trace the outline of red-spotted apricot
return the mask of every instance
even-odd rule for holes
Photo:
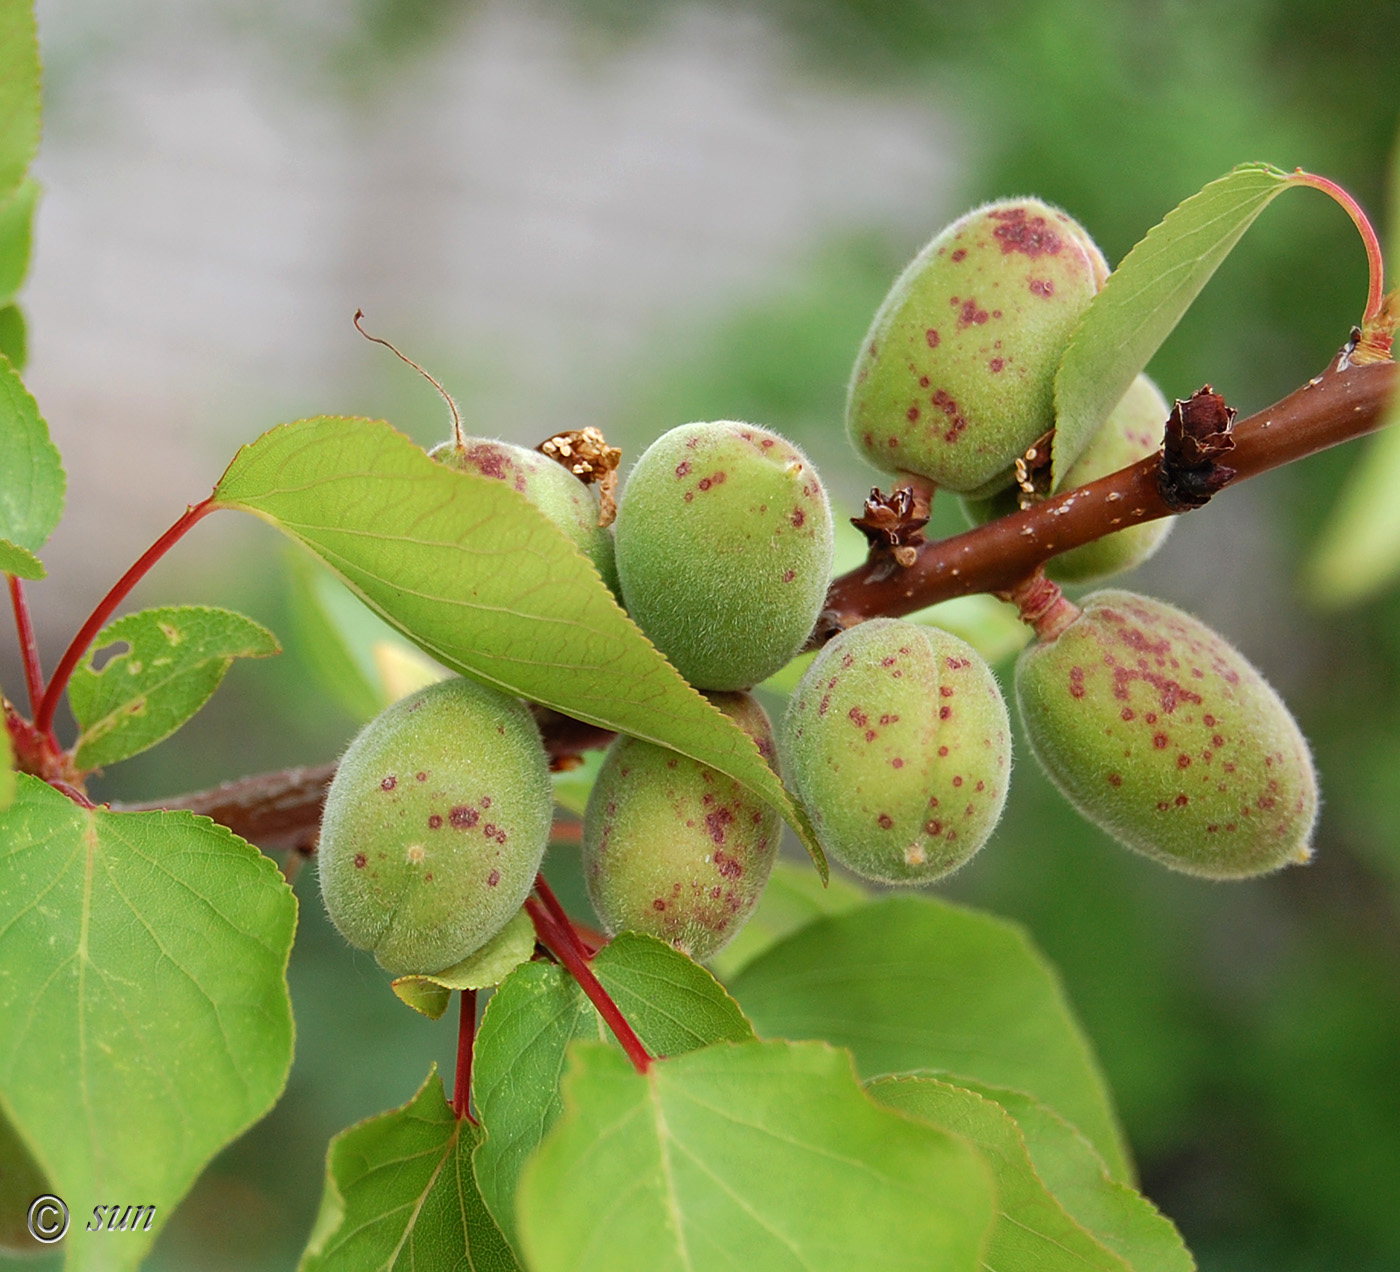
[[[618,566],[624,600],[631,616],[688,681],[704,690],[743,690],[767,678],[799,652],[820,613],[829,580],[833,548],[832,520],[826,493],[813,465],[797,446],[756,425],[723,421],[682,425],[660,436],[639,459],[622,492],[615,528]]]
[[[1010,767],[1010,730],[1006,706],[989,667],[971,646],[941,629],[894,619],[875,619],[840,633],[816,657],[790,700],[782,731],[782,758],[787,777],[809,815],[822,846],[835,859],[864,878],[898,884],[933,882],[964,864],[986,841],[1000,816],[1007,793]]]
[[[967,213],[936,236],[899,276],[876,314],[856,360],[848,390],[847,430],[858,451],[882,471],[915,473],[957,493],[984,497],[1012,483],[1014,461],[1054,425],[1053,382],[1071,333],[1108,274],[1107,263],[1086,232],[1064,211],[1025,197],[988,204]]]
[[[450,440],[434,447],[429,456],[449,467],[506,482],[548,516],[591,561],[614,595],[620,596],[612,530],[600,525],[600,501],[597,490],[581,481],[560,464],[530,449],[495,439],[465,438],[461,445]]]
[[[523,703],[465,679],[449,679],[407,696],[373,719],[348,747],[328,792],[317,854],[322,894],[333,924],[353,946],[372,951],[381,965],[394,974],[434,973],[457,963],[493,938],[519,909],[531,889],[547,844],[552,818],[552,792],[547,761],[537,727]]]
[[[1072,490],[1142,460],[1159,449],[1170,409],[1159,389],[1147,376],[1140,373],[1078,459],[1068,469],[1061,483],[1062,490]],[[1152,556],[1162,544],[1177,519],[1166,517],[1122,529],[1051,559],[1046,565],[1046,576],[1058,583],[1089,583],[1131,571]],[[1014,487],[986,500],[963,500],[969,520],[975,525],[1015,511],[1019,505]]]
[[[1217,879],[1252,876],[1308,860],[1317,803],[1316,781],[1309,749],[1285,704],[1241,654],[1197,619],[1161,601],[1118,590],[1102,590],[1085,599],[1081,613],[1052,638],[1028,646],[1017,663],[1016,693],[1030,744],[1047,773],[1077,810],[1127,846],[1176,869]]]
[[[668,749],[620,736],[609,750],[590,797],[584,822],[582,858],[589,896],[609,933],[634,929],[663,939],[699,961],[713,956],[738,932],[755,906],[769,875],[781,836],[781,820],[777,813],[730,777]],[[744,728],[773,763],[772,729],[761,707],[747,694],[714,693],[709,699]]]

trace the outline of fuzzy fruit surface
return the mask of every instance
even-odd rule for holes
[[[1032,198],[991,203],[968,213],[938,234],[900,275],[877,312],[857,358],[848,390],[847,429],[855,448],[880,470],[917,473],[955,492],[984,497],[1012,483],[1014,461],[1054,425],[1053,378],[1073,330],[1108,273],[1107,263],[1086,232],[1068,214]]]
[[[782,731],[784,769],[811,819],[823,848],[861,877],[895,884],[932,882],[961,866],[982,846],[999,820],[1008,790],[1010,767],[1010,727],[1005,703],[988,665],[970,645],[939,629],[896,619],[875,619],[840,633],[815,659],[790,700]]]
[[[521,703],[497,691],[463,679],[449,679],[407,696],[376,717],[349,745],[328,792],[317,854],[322,894],[333,924],[353,946],[373,951],[380,964],[394,974],[435,973],[463,959],[491,939],[519,909],[531,889],[547,843],[552,817],[552,793],[546,756],[533,718]]]
[[[1285,704],[1241,654],[1197,619],[1161,601],[1118,590],[1102,590],[1084,600],[1082,614],[1051,641],[1027,646],[1016,667],[1016,694],[1032,750],[1061,791],[1080,812],[1129,847],[1176,869],[1220,879],[1252,876],[1308,860],[1317,803],[1316,781],[1309,749]]]
[[[682,425],[660,436],[639,459],[623,490],[615,528],[618,566],[626,608],[648,636],[691,684],[705,690],[742,690],[767,678],[797,654],[811,631],[825,599],[833,553],[832,519],[826,493],[812,464],[797,446],[762,428],[734,421]]]
[[[737,934],[757,902],[770,873],[782,833],[780,816],[731,778],[668,749],[621,736],[611,746],[590,797],[584,823],[582,859],[590,899],[610,933],[634,929],[663,939],[699,961],[713,956]],[[750,695],[715,693],[709,699],[749,733],[771,765],[774,761],[772,730],[762,709]]]
[[[1139,374],[1098,432],[1064,476],[1060,489],[1072,490],[1142,460],[1160,449],[1170,408],[1157,386],[1144,374]],[[1086,583],[1102,580],[1132,570],[1150,558],[1164,542],[1177,518],[1166,517],[1125,528],[1048,560],[1045,567],[1046,576],[1058,583]],[[1016,511],[1020,505],[1014,487],[986,500],[964,499],[964,508],[972,525],[978,525]]]
[[[430,457],[452,468],[507,482],[551,519],[590,560],[616,597],[621,595],[616,572],[614,543],[611,529],[599,525],[600,501],[597,492],[555,461],[533,450],[495,439],[467,438],[462,448],[448,440],[429,451]]]

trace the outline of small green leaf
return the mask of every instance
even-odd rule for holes
[[[65,478],[60,457],[34,401],[10,363],[0,361],[0,539],[37,555],[61,517],[65,490]],[[26,577],[36,577],[13,568],[6,562],[4,570]]]
[[[734,939],[709,962],[712,971],[724,981],[732,980],[741,970],[776,943],[817,918],[846,912],[864,904],[870,896],[862,887],[842,875],[834,875],[826,887],[808,870],[781,859],[776,862],[755,911]]]
[[[611,1034],[571,976],[554,964],[530,963],[517,968],[493,995],[480,1024],[474,1055],[473,1094],[486,1136],[475,1157],[476,1176],[486,1203],[508,1237],[515,1235],[514,1196],[521,1167],[560,1113],[559,1083],[567,1045],[575,1039],[614,1041]],[[735,1003],[704,969],[661,941],[626,932],[599,951],[591,967],[653,1055],[674,1055],[716,1042],[749,1040],[754,1034]]]
[[[1360,602],[1393,582],[1400,570],[1400,501],[1394,497],[1400,478],[1400,392],[1395,393],[1387,408],[1384,430],[1370,440],[1358,458],[1342,492],[1304,567],[1304,583],[1309,598],[1326,607],[1340,607]]]
[[[456,965],[434,975],[406,975],[392,981],[394,993],[408,1005],[433,1019],[438,1019],[446,1012],[453,991],[482,989],[498,985],[518,966],[531,958],[535,948],[535,930],[529,915],[522,909],[507,924],[505,928],[483,947]]]
[[[0,8],[0,201],[7,200],[20,183],[37,149],[40,132],[40,66],[33,4],[20,0],[7,0]]]
[[[1053,449],[1053,489],[1058,489],[1062,477],[1250,225],[1276,196],[1299,180],[1267,164],[1252,163],[1239,166],[1179,204],[1133,248],[1088,307],[1062,359],[1056,378],[1056,437]]]
[[[19,290],[28,271],[31,251],[33,219],[40,191],[39,185],[31,178],[26,178],[4,206],[0,206],[0,304],[8,304]]]
[[[969,1090],[1001,1105],[1015,1120],[1025,1140],[1035,1172],[1071,1216],[1103,1245],[1119,1254],[1138,1272],[1194,1272],[1195,1263],[1171,1221],[1161,1214],[1149,1200],[1124,1183],[1111,1179],[1104,1161],[1085,1138],[1058,1114],[1024,1093],[1001,1088],[959,1082]]]
[[[10,574],[22,579],[31,580],[39,580],[46,577],[46,570],[39,558],[32,553],[4,539],[0,539],[0,573]]]
[[[985,1257],[986,1266],[1006,1272],[1133,1272],[1129,1265],[1098,1242],[1066,1212],[1035,1171],[1025,1141],[1014,1119],[999,1105],[972,1092],[932,1078],[903,1076],[879,1079],[866,1088],[878,1103],[916,1118],[971,1143],[991,1166],[995,1180],[998,1212]]]
[[[506,484],[436,464],[408,439],[382,422],[324,417],[278,427],[240,450],[214,492],[216,502],[258,515],[320,556],[368,605],[446,667],[585,721],[672,748],[732,777],[783,813],[824,873],[825,860],[810,827],[748,735],[684,681],[621,609],[591,563],[542,512]]]
[[[27,361],[27,328],[23,312],[17,304],[0,306],[0,355],[4,356],[17,371],[23,371]]]
[[[149,748],[178,730],[211,697],[236,657],[266,657],[281,652],[274,636],[259,624],[232,611],[206,606],[159,607],[124,616],[102,630],[72,675],[68,690],[70,704],[81,729],[74,757],[80,768],[89,769],[117,762]],[[92,669],[96,654],[118,642],[129,648],[108,658],[100,671]]]
[[[730,987],[761,1037],[820,1038],[852,1049],[863,1076],[931,1070],[1030,1092],[1081,1129],[1108,1162],[1115,1179],[1129,1179],[1128,1155],[1107,1091],[1088,1042],[1071,1011],[1057,976],[1020,928],[1004,920],[925,897],[886,897],[845,914],[812,922],[747,966]]]
[[[519,1199],[521,1246],[534,1272],[706,1272],[710,1269],[782,1269],[976,1272],[993,1213],[993,1193],[986,1166],[968,1146],[934,1128],[881,1109],[859,1089],[847,1053],[822,1045],[758,1041],[700,1050],[656,1065],[641,1076],[615,1050],[581,1042],[572,1049],[564,1089],[565,1113],[522,1175]]]
[[[299,1266],[299,1272],[361,1272],[365,1269],[468,1269],[472,1272],[513,1272],[518,1266],[505,1240],[482,1203],[472,1175],[471,1156],[481,1133],[469,1120],[455,1118],[434,1068],[414,1098],[400,1109],[369,1119],[340,1133],[331,1142],[327,1156],[326,1188],[311,1240]]]
[[[220,825],[185,812],[118,813],[81,807],[43,782],[21,773],[15,802],[0,818],[0,1106],[75,1216],[115,1199],[157,1207],[152,1233],[125,1233],[120,1243],[84,1233],[76,1223],[65,1240],[71,1267],[129,1268],[139,1262],[170,1212],[214,1154],[266,1113],[282,1090],[292,1059],[292,1017],[285,976],[296,920],[296,900],[274,863]]]

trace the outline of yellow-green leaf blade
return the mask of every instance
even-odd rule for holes
[[[1268,203],[1299,180],[1267,164],[1242,164],[1179,204],[1130,251],[1089,306],[1063,356],[1056,378],[1056,437],[1053,456],[1054,488],[1209,280],[1217,268]]]
[[[669,747],[731,776],[783,812],[823,871],[826,864],[809,825],[747,735],[687,684],[622,611],[590,563],[546,516],[504,483],[437,465],[405,437],[382,422],[323,417],[278,427],[240,451],[214,492],[217,503],[253,512],[314,551],[373,609],[446,667],[588,722]]]
[[[74,756],[82,769],[99,767],[133,756],[171,735],[202,707],[216,689],[236,657],[262,658],[281,652],[275,637],[258,623],[232,611],[197,605],[153,608],[121,617],[101,631],[71,677],[68,697],[81,731]],[[94,670],[94,656],[117,642],[129,647],[107,659],[100,670]]]
[[[37,150],[40,131],[40,67],[33,4],[28,0],[5,0],[0,5],[0,201],[7,200],[19,184]]]
[[[43,546],[62,515],[66,479],[58,451],[49,438],[48,430],[35,401],[8,360],[0,360],[0,539],[24,550],[31,561]],[[43,576],[11,567],[15,563],[7,557],[4,561],[4,571],[30,578]]]

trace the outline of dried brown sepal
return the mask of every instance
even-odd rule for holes
[[[1055,430],[1051,429],[1037,439],[1015,463],[1016,484],[1019,492],[1018,497],[1019,507],[1023,510],[1049,496],[1052,477],[1052,452]]]
[[[1165,503],[1176,513],[1201,507],[1236,476],[1236,469],[1220,462],[1219,458],[1235,448],[1232,433],[1236,412],[1207,384],[1186,400],[1177,400],[1167,421],[1163,448],[1158,464],[1157,487]]]
[[[620,449],[609,445],[600,429],[590,426],[580,430],[571,430],[555,435],[538,446],[539,452],[562,465],[586,484],[598,484],[600,503],[599,527],[611,525],[616,515],[617,472],[622,454]]]
[[[913,490],[901,487],[886,496],[877,488],[872,488],[869,498],[865,501],[863,515],[850,519],[852,524],[863,533],[873,548],[894,549],[913,548],[924,541],[923,529],[929,519],[928,501],[919,499]]]

